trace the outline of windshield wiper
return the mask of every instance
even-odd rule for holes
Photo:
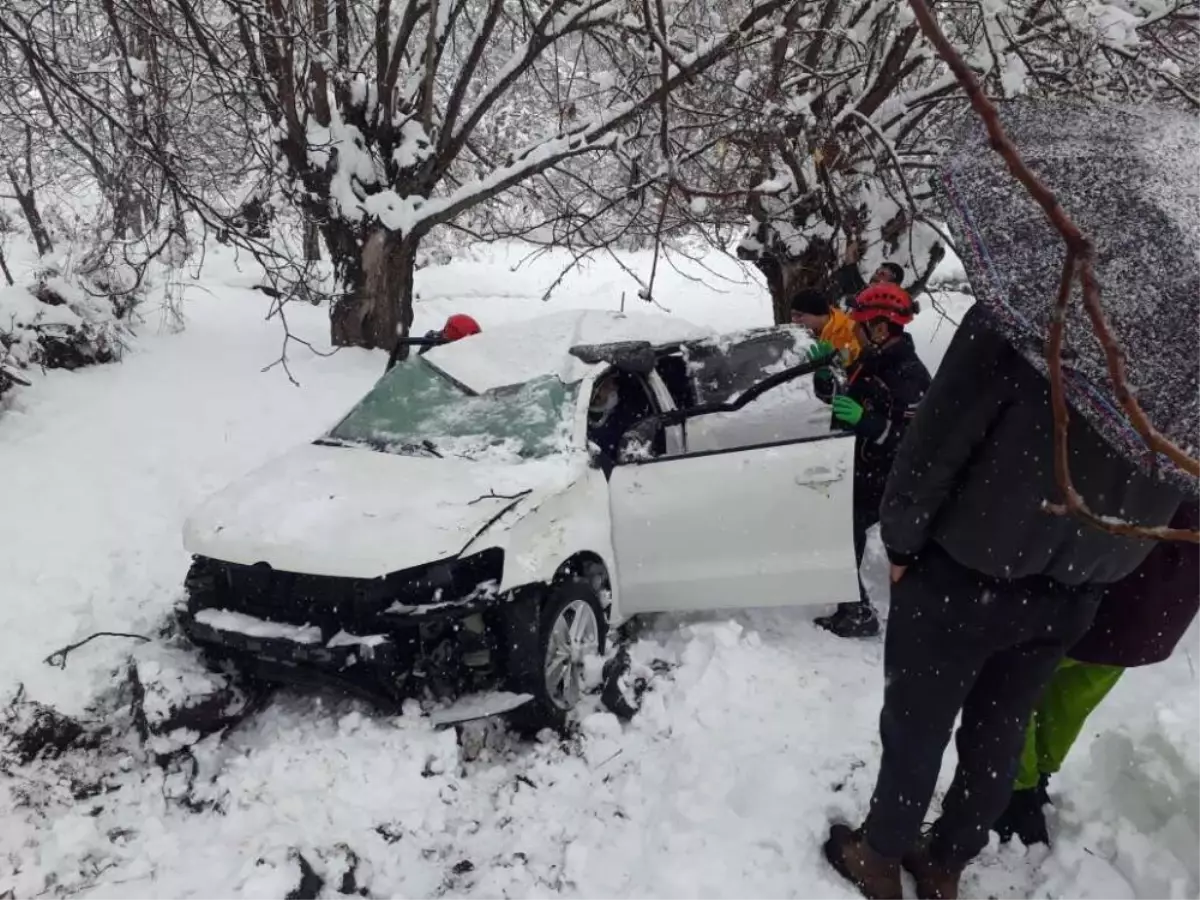
[[[400,443],[374,439],[364,439],[353,441],[347,441],[331,436],[327,436],[313,441],[316,446],[326,446],[348,448],[361,448],[366,447],[378,452],[393,453],[398,451],[404,454],[424,454],[441,459],[445,457],[436,447],[431,440],[425,439],[417,443],[411,442]]]

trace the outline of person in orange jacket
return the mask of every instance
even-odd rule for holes
[[[856,324],[849,315],[833,305],[828,295],[818,290],[806,289],[797,293],[791,304],[791,322],[806,329],[817,342],[810,351],[810,358],[820,358],[834,351],[839,353],[843,366],[848,368],[856,362],[862,349],[855,332]]]

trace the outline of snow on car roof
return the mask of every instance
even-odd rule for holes
[[[584,378],[593,367],[569,354],[574,346],[640,340],[661,344],[712,336],[714,332],[677,317],[655,314],[592,310],[565,310],[527,320],[488,327],[484,321],[484,332],[430,350],[424,358],[456,381],[477,392],[526,382],[545,375],[556,374],[564,383],[574,383]]]

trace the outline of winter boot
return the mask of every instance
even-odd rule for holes
[[[1036,790],[1038,793],[1041,806],[1050,805],[1055,805],[1048,794],[1048,785],[1051,775],[1043,773],[1039,777],[1039,781]]]
[[[1038,787],[1013,791],[1008,806],[991,827],[997,832],[1002,842],[1008,843],[1014,835],[1020,838],[1023,844],[1028,847],[1038,843],[1049,844],[1048,833],[1043,808],[1047,800],[1044,790],[1039,783]]]
[[[903,856],[902,862],[903,868],[911,874],[916,884],[917,896],[921,900],[957,900],[963,866],[946,863],[939,860],[932,855],[928,838],[923,838],[913,850]]]
[[[818,617],[813,623],[839,637],[849,638],[862,637],[872,637],[878,635],[880,628],[878,617],[873,608],[868,603],[860,602],[839,604],[834,615]]]
[[[881,856],[868,845],[860,830],[854,830],[842,823],[831,826],[829,838],[824,846],[824,853],[831,866],[841,875],[856,886],[867,900],[903,900],[899,860]]]

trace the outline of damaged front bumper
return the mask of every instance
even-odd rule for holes
[[[377,701],[391,702],[423,694],[445,697],[490,686],[499,670],[497,633],[503,629],[497,590],[503,559],[501,551],[488,551],[466,560],[431,565],[377,579],[347,579],[280,572],[264,565],[240,566],[206,558],[195,559],[187,581],[187,605],[180,617],[183,630],[195,643],[267,680],[307,684],[324,684]]]

